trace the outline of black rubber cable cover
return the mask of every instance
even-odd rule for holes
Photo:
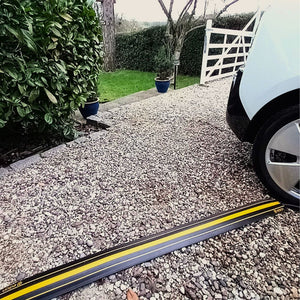
[[[284,207],[279,201],[262,201],[254,203],[204,219],[176,227],[172,229],[122,245],[94,254],[50,270],[14,284],[0,291],[0,299],[50,299],[66,293],[109,275],[137,264],[148,261],[154,258],[181,248],[253,222],[282,211]]]

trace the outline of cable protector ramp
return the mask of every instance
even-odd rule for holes
[[[154,258],[181,248],[253,222],[282,211],[284,207],[280,202],[274,201],[261,201],[197,221],[176,227],[172,229],[131,242],[97,253],[61,266],[34,276],[23,281],[18,282],[0,291],[0,299],[50,299],[71,291],[104,277],[137,264],[148,261]]]

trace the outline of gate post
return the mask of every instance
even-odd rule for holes
[[[205,84],[206,74],[207,61],[208,53],[209,50],[208,45],[210,42],[211,33],[212,27],[212,21],[213,20],[209,19],[206,24],[205,35],[203,50],[202,63],[201,67],[200,84]]]

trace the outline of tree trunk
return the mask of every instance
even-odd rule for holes
[[[113,71],[116,69],[115,62],[115,47],[116,49],[115,40],[115,25],[114,6],[115,0],[102,0],[102,6],[103,24],[102,28],[103,32],[104,52],[104,70],[107,71]]]
[[[180,57],[184,42],[185,38],[185,35],[182,34],[178,39],[177,37],[177,41],[175,47],[174,55],[174,59],[179,61]]]

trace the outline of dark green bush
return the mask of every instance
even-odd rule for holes
[[[101,32],[98,21],[92,8],[85,0],[1,0],[0,13],[0,127],[8,128],[13,127],[25,133],[38,131],[42,132],[57,133],[66,137],[71,137],[74,133],[71,115],[97,88],[96,84],[101,62]]]
[[[250,20],[253,16],[255,14],[251,13],[246,13],[248,14],[238,14],[221,17],[213,21],[213,27],[221,28],[225,28],[237,30],[242,30],[245,26]]]
[[[190,32],[187,36],[183,46],[181,54],[180,59],[179,73],[186,75],[193,75],[200,76],[202,61],[203,47],[204,43],[205,29],[203,26],[202,28],[198,28]]]
[[[142,71],[155,72],[155,57],[163,44],[165,33],[165,26],[157,26],[132,34],[127,34],[117,35],[116,40],[116,55],[117,67],[121,69],[138,70]]]

